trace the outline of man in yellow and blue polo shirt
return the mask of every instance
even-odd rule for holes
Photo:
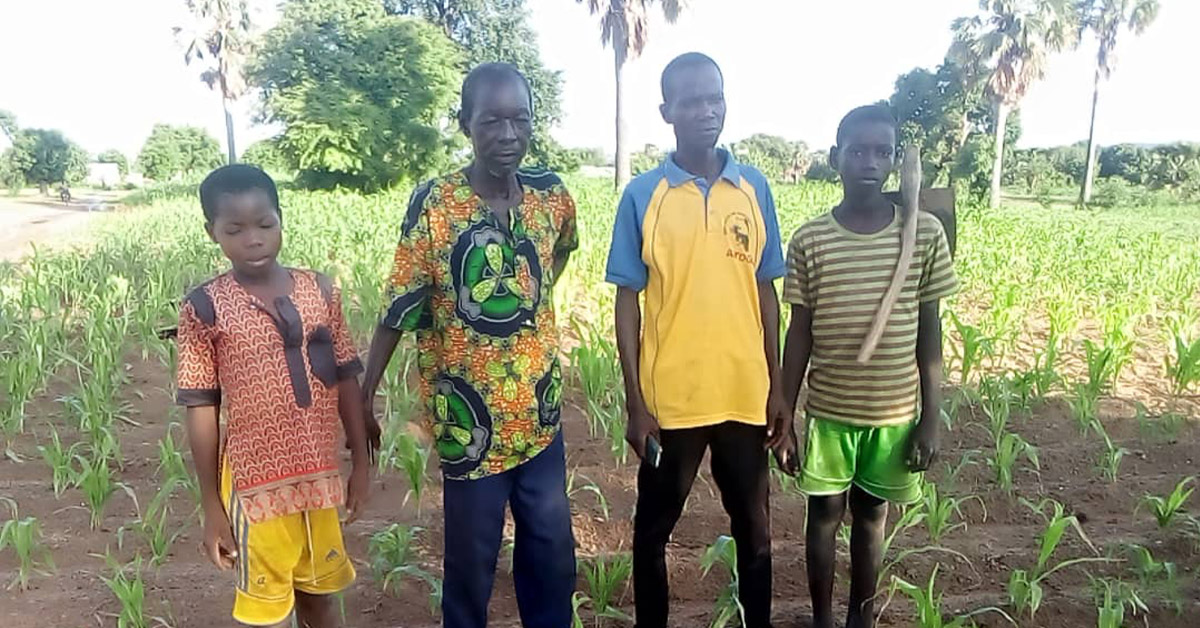
[[[737,164],[729,153],[715,148],[724,120],[723,78],[717,65],[707,56],[690,52],[673,60],[663,72],[661,114],[674,128],[677,147],[660,166],[637,177],[626,187],[618,209],[607,269],[607,281],[617,285],[616,323],[629,415],[626,438],[641,458],[633,546],[637,628],[666,628],[668,611],[665,546],[679,517],[706,450],[711,450],[711,466],[737,544],[741,602],[748,628],[770,626],[771,574],[767,449],[785,447],[787,411],[778,383],[778,300],[772,281],[785,275],[785,268],[773,198],[764,176],[752,167]],[[647,456],[647,437],[662,445],[657,467]],[[645,301],[644,322],[639,297]]]

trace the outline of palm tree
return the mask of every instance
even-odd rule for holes
[[[176,27],[174,31],[177,37],[184,36],[187,43],[184,56],[185,64],[190,65],[194,60],[207,63],[199,78],[211,89],[218,89],[222,97],[227,135],[228,160],[230,164],[236,161],[233,120],[229,106],[245,92],[246,86],[243,68],[252,49],[250,13],[247,0],[185,0],[188,8],[195,18],[193,28]]]
[[[999,205],[1005,130],[1008,115],[1017,106],[1032,84],[1043,77],[1049,55],[1069,47],[1076,41],[1077,33],[1073,20],[1074,14],[1067,0],[980,0],[983,15],[956,19],[952,27],[955,34],[950,53],[953,59],[967,67],[972,67],[983,82],[995,107],[995,149],[990,195],[990,206],[994,208]]]
[[[1090,202],[1097,159],[1098,147],[1095,136],[1095,123],[1101,83],[1108,80],[1115,68],[1117,37],[1122,30],[1127,29],[1137,35],[1142,34],[1156,18],[1159,10],[1159,0],[1079,0],[1079,27],[1081,32],[1090,31],[1094,33],[1098,41],[1097,63],[1094,78],[1094,88],[1089,131],[1087,161],[1080,199],[1081,205]]]
[[[648,11],[655,0],[576,0],[586,4],[591,14],[601,16],[601,42],[612,49],[614,56],[616,107],[616,127],[615,186],[619,191],[631,179],[630,152],[626,135],[623,92],[623,77],[625,63],[641,54],[648,40]],[[686,4],[686,0],[658,0],[667,22],[674,23]]]

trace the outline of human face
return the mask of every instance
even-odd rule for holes
[[[678,70],[668,80],[668,101],[659,107],[664,121],[673,126],[678,149],[710,149],[715,147],[723,127],[726,110],[726,105],[723,93],[723,82],[720,72],[714,65],[707,63],[697,63]]]
[[[221,248],[223,253],[231,262],[236,273],[249,277],[264,277],[275,267],[282,242],[282,233],[280,216],[265,190],[253,189],[243,192],[222,194],[218,196],[214,221],[205,225],[209,235]]]
[[[519,167],[528,149],[532,131],[532,119],[530,105],[530,95],[521,81],[515,77],[505,79],[486,81],[479,85],[470,119],[465,121],[464,131],[472,142],[475,160],[493,176],[504,177],[512,175]]]
[[[843,145],[836,146],[831,149],[831,162],[840,175],[844,188],[848,190],[865,191],[879,191],[896,165],[896,137],[895,130],[891,125],[881,122],[869,122],[854,125],[848,130],[843,140]]]

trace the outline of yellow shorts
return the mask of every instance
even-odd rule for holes
[[[344,546],[337,508],[331,508],[288,515],[250,524],[233,498],[232,477],[227,461],[223,464],[221,495],[229,516],[238,550],[236,569],[236,596],[232,614],[234,619],[242,624],[260,626],[277,624],[287,619],[293,611],[296,591],[316,595],[332,594],[344,590],[354,581],[356,574]]]

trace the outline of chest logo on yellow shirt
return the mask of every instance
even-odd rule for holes
[[[751,254],[750,239],[751,223],[746,214],[735,211],[728,214],[724,221],[723,227],[727,243],[727,249],[726,256],[741,262],[754,264],[754,258]]]

